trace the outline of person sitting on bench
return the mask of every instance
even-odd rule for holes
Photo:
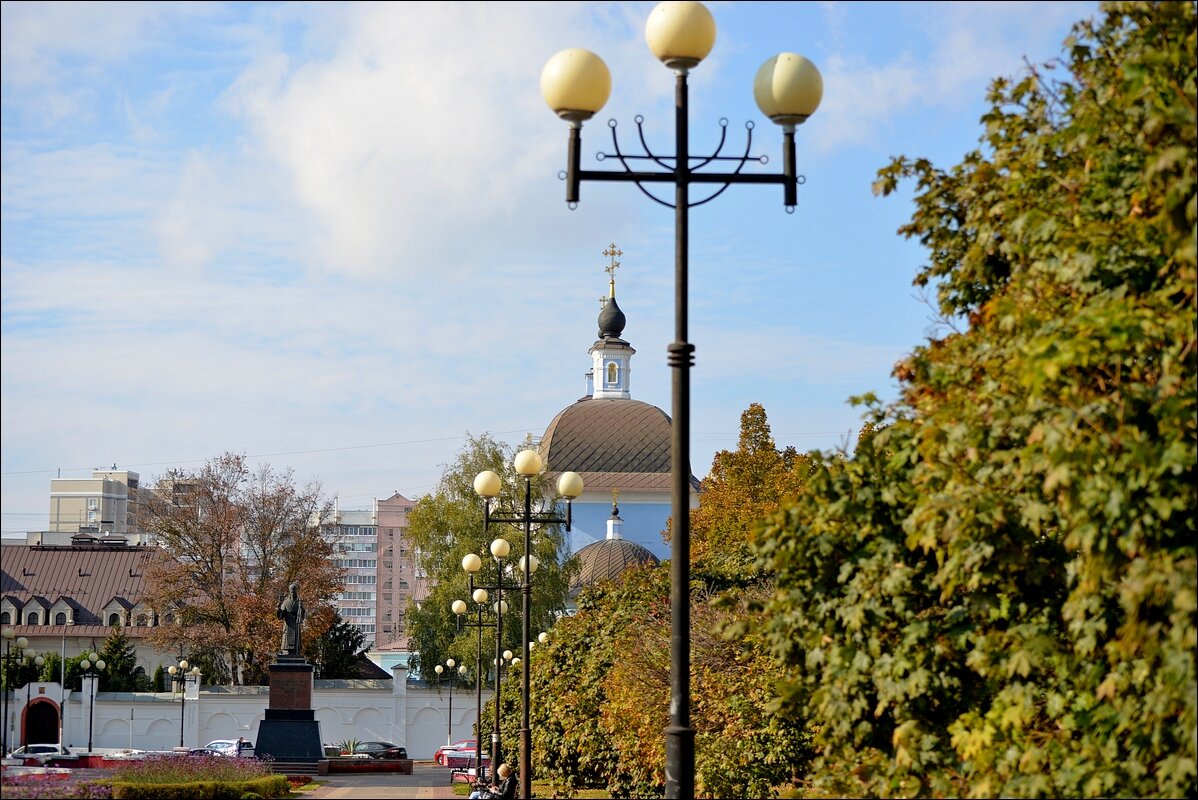
[[[470,794],[469,798],[478,798],[482,800],[514,800],[517,787],[517,779],[511,768],[507,763],[503,763],[496,769],[496,775],[502,782],[497,785],[492,785],[477,789]]]

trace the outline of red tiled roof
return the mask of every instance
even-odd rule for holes
[[[0,566],[0,594],[20,607],[31,598],[69,598],[75,608],[73,626],[65,626],[73,634],[85,634],[84,627],[96,626],[100,635],[106,635],[109,629],[102,615],[104,607],[115,598],[131,607],[144,597],[144,571],[152,559],[165,557],[164,552],[154,547],[4,545],[0,553],[3,562]],[[16,626],[25,633],[34,631],[40,633],[62,632],[64,626]],[[127,632],[131,634],[137,629],[132,627]]]

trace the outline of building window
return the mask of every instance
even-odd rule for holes
[[[109,615],[108,624],[110,626],[116,626],[120,625],[120,615],[117,613],[113,613]]]
[[[87,511],[87,520],[90,524],[97,520],[97,511]]]
[[[67,625],[67,615],[63,612],[58,612],[55,617],[55,625]]]
[[[146,614],[139,614],[136,619],[136,625],[141,627],[148,626],[149,622]]]
[[[39,621],[38,613],[33,612],[29,612],[26,617],[26,625],[37,625]]]
[[[89,498],[87,504],[87,508],[90,510],[98,510],[98,498]]]
[[[11,623],[11,614],[7,611],[3,611],[5,612],[0,612],[0,624],[4,624],[6,625]]]

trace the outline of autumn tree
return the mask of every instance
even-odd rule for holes
[[[192,472],[173,470],[138,492],[138,525],[159,540],[172,557],[146,569],[147,600],[163,621],[150,634],[153,643],[169,652],[182,649],[204,668],[206,680],[216,683],[251,684],[264,682],[268,666],[279,647],[280,627],[275,611],[289,584],[297,581],[312,622],[305,625],[305,637],[318,637],[333,618],[316,612],[329,605],[342,583],[342,572],[331,557],[333,545],[314,522],[330,511],[317,483],[298,487],[290,470],[279,472],[265,464],[252,471],[243,455],[225,453]]]
[[[702,480],[701,505],[691,511],[691,559],[697,570],[719,574],[727,578],[739,578],[751,572],[754,556],[750,547],[762,519],[776,510],[783,498],[797,496],[811,467],[810,457],[798,454],[792,446],[779,450],[776,446],[764,407],[754,402],[741,415],[737,450],[716,452],[708,476]]]
[[[917,181],[916,213],[901,232],[926,244],[930,259],[915,280],[934,289],[949,332],[919,348],[896,368],[902,397],[889,408],[868,400],[875,429],[848,460],[814,472],[804,493],[773,517],[758,545],[761,566],[777,580],[757,629],[787,671],[778,702],[784,712],[810,722],[819,755],[805,788],[812,795],[848,796],[1193,797],[1198,765],[1198,689],[1196,685],[1196,462],[1198,458],[1198,350],[1196,343],[1196,16],[1193,2],[1109,3],[1067,40],[1059,79],[1045,66],[993,84],[983,145],[950,171],[900,157],[881,173],[878,190],[889,194],[903,179]]]
[[[483,534],[483,503],[472,486],[477,473],[491,469],[503,478],[499,504],[506,508],[522,508],[524,480],[514,472],[512,448],[485,435],[468,438],[454,463],[446,467],[435,492],[419,499],[409,514],[407,537],[430,581],[430,593],[424,601],[407,609],[405,618],[410,632],[411,667],[418,673],[451,657],[471,667],[475,665],[477,646],[476,633],[470,630],[459,631],[451,607],[454,600],[470,601],[467,575],[460,564],[467,553],[485,554],[484,567],[475,582],[487,584],[496,583],[495,563],[489,556],[490,540],[507,537],[512,546],[504,581],[514,588],[507,593],[509,612],[503,616],[505,647],[518,651],[522,635],[522,605],[517,587],[521,576],[513,567],[523,553],[523,530],[504,523],[492,523],[488,534]],[[541,526],[533,535],[534,556],[540,561],[533,584],[530,629],[535,632],[545,630],[565,607],[569,578],[563,531],[557,524]],[[546,487],[538,477],[533,479],[534,512],[538,498],[545,496]]]
[[[746,635],[746,619],[769,593],[769,577],[752,568],[751,546],[767,514],[801,492],[812,460],[789,449],[776,449],[763,406],[754,403],[742,414],[739,448],[717,454],[704,485],[701,507],[692,511],[692,553],[696,553],[691,591],[691,724],[695,731],[696,795],[700,797],[766,797],[796,783],[811,758],[805,725],[773,710],[774,684],[785,675],[759,634]],[[586,588],[578,598],[578,613],[554,626],[548,650],[536,649],[529,674],[535,697],[534,746],[538,771],[565,792],[602,785],[620,796],[655,796],[664,791],[664,732],[669,723],[670,683],[670,573],[664,567],[631,569],[615,580]],[[505,692],[504,706],[516,702],[514,690]]]

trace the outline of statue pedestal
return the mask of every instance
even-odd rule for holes
[[[269,667],[270,679],[269,705],[265,712],[265,719],[260,723],[255,748],[256,755],[269,757],[278,762],[315,762],[324,758],[323,745],[318,722],[311,707],[314,667],[302,657],[279,656],[276,662]]]

